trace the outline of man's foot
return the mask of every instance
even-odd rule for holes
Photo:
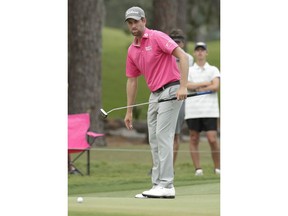
[[[203,176],[203,170],[200,168],[199,168],[195,170],[195,176]]]
[[[142,195],[144,194],[137,194],[136,193],[135,198],[144,199],[149,197]]]
[[[149,198],[167,198],[174,199],[175,197],[175,189],[174,187],[170,188],[165,188],[158,186],[157,187],[153,187],[153,188],[147,191],[145,191],[141,194]]]
[[[214,170],[215,174],[220,175],[220,169],[217,168]]]

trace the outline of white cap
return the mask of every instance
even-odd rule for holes
[[[199,47],[201,47],[206,50],[207,50],[207,45],[203,42],[197,42],[195,45],[194,50],[195,50]]]

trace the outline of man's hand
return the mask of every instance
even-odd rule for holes
[[[178,100],[185,100],[187,97],[187,88],[185,87],[181,87],[181,85],[176,93],[177,99]]]
[[[127,129],[129,130],[133,129],[132,119],[133,120],[132,112],[127,112],[124,120],[125,124]]]

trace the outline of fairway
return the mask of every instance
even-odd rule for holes
[[[189,216],[193,215],[202,216],[220,216],[220,183],[212,183],[206,184],[176,187],[176,199],[135,199],[134,196],[140,190],[122,191],[103,193],[85,194],[83,203],[77,203],[76,201],[77,197],[71,195],[68,199],[69,205],[69,216],[90,216],[94,215],[101,216],[137,216],[150,216],[154,215],[161,216],[173,216],[177,215],[182,216]]]

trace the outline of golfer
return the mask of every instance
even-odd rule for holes
[[[148,108],[147,119],[149,138],[149,142],[151,149],[153,164],[151,179],[152,181],[152,188],[134,196],[137,198],[175,198],[173,160],[173,145],[175,129],[180,107],[187,96],[188,57],[184,51],[166,34],[162,32],[146,28],[146,20],[144,11],[139,7],[131,7],[125,12],[125,17],[129,30],[135,38],[129,47],[126,61],[127,91],[127,105],[134,105],[137,92],[138,78],[141,74],[144,76],[148,87],[151,92],[149,100],[151,102],[166,98],[176,96],[177,100],[159,103],[151,103]],[[127,108],[125,119],[125,124],[128,129],[133,129],[132,119],[133,121],[132,108]],[[175,60],[175,56],[179,61],[179,70]]]

